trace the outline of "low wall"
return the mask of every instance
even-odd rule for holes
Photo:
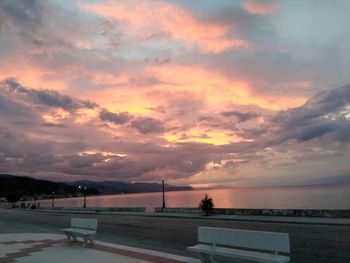
[[[45,207],[41,206],[40,209],[51,210],[70,211],[85,211],[104,212],[145,212],[145,207],[85,207],[87,208],[79,207]]]
[[[252,215],[275,216],[280,216],[303,217],[315,217],[338,218],[350,218],[350,210],[341,210],[319,209],[243,209],[221,208],[213,208],[212,214],[238,215]],[[199,214],[203,212],[200,209],[196,208],[155,208],[155,212],[174,213],[197,213]]]
[[[173,213],[200,213],[202,212],[201,209],[197,208],[164,208],[156,207],[155,210],[155,212]]]

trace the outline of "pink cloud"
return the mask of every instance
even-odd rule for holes
[[[187,46],[194,46],[204,53],[219,53],[229,49],[236,49],[248,47],[249,42],[243,39],[230,38],[226,36],[230,28],[225,25],[213,23],[203,23],[198,21],[192,14],[185,10],[167,3],[151,1],[140,1],[136,6],[127,1],[119,1],[117,2],[110,2],[106,4],[82,4],[81,7],[86,10],[91,11],[99,15],[110,18],[117,22],[119,27],[126,26],[128,30],[129,34],[133,34],[137,35],[143,39],[150,39],[150,36],[158,35],[164,33],[172,38],[172,40],[183,42]]]
[[[248,12],[255,14],[265,15],[270,14],[274,12],[278,9],[279,5],[279,4],[278,0],[245,0],[242,5]]]

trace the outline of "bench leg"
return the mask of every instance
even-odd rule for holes
[[[72,241],[75,242],[77,241],[77,237],[76,234],[72,233]]]
[[[200,254],[200,261],[203,263],[214,263],[214,256],[212,255],[201,253]]]
[[[74,240],[72,233],[66,232],[65,233],[67,237],[68,241],[73,242]]]
[[[94,242],[92,238],[90,237],[83,237],[84,241],[84,247],[86,247],[89,243],[90,245],[91,248],[94,244]]]

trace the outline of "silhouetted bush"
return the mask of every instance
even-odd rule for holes
[[[210,215],[211,214],[214,207],[214,204],[213,199],[206,194],[205,195],[204,197],[199,204],[199,208],[203,210],[201,211],[204,211],[206,216]]]
[[[16,203],[21,199],[21,194],[17,193],[10,193],[5,196],[8,202],[10,202],[12,205],[12,207],[16,207]]]

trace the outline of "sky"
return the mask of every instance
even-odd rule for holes
[[[204,0],[200,1],[170,0],[105,1],[91,0],[68,1],[54,0],[0,0],[0,173],[8,173],[58,181],[90,180],[94,181],[159,182],[164,179],[168,184],[209,187],[269,186],[303,184],[324,179],[350,176],[350,17],[348,13],[350,1],[306,0]]]

